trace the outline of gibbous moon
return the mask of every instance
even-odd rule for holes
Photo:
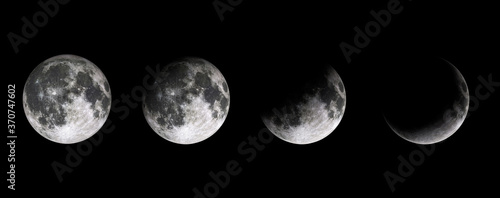
[[[329,65],[324,66],[314,74],[312,82],[308,82],[298,93],[291,97],[286,99],[287,101],[262,114],[261,119],[269,130],[276,136],[285,141],[295,144],[310,144],[321,140],[329,135],[339,124],[344,114],[346,103],[346,94],[343,82],[337,72]]]
[[[437,64],[433,65],[427,72],[411,71],[418,74],[418,78],[409,77],[407,78],[417,81],[414,86],[397,89],[396,93],[402,93],[398,96],[393,96],[395,100],[402,100],[407,104],[399,106],[400,103],[396,103],[384,113],[384,118],[391,129],[400,137],[410,142],[418,144],[432,144],[443,141],[455,133],[460,127],[464,121],[468,111],[469,99],[468,87],[464,78],[458,69],[453,65],[444,59],[440,59]],[[428,68],[421,68],[422,71]],[[402,82],[393,82],[397,84]],[[411,106],[417,106],[413,109]],[[404,78],[408,76],[401,76]]]
[[[143,112],[148,123],[153,130],[159,135],[165,139],[178,144],[192,144],[203,141],[213,135],[223,125],[228,113],[230,100],[229,89],[226,80],[218,69],[211,63],[201,58],[187,57],[171,63],[162,69],[159,75],[155,80],[153,87],[147,94],[143,103]]]
[[[103,126],[108,116],[111,104],[111,92],[107,79],[98,67],[86,59],[75,55],[60,55],[48,59],[39,64],[32,72],[28,78],[23,90],[23,103],[24,111],[29,122],[34,129],[41,135],[49,140],[59,143],[68,144],[80,142],[85,140],[93,135]]]

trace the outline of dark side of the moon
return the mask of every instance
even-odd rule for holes
[[[283,68],[262,73],[263,77],[268,84],[259,86],[262,88],[259,95],[266,96],[258,99],[260,104],[265,104],[260,107],[261,116],[271,118],[273,123],[277,126],[286,129],[290,127],[296,127],[302,125],[301,117],[306,116],[299,110],[299,106],[308,102],[308,98],[318,94],[321,102],[325,104],[325,108],[328,112],[328,118],[334,118],[335,112],[330,106],[332,101],[339,107],[345,106],[345,99],[341,97],[335,89],[335,85],[330,82],[327,77],[328,70],[333,68],[327,64],[318,62],[310,59],[299,61],[284,60],[276,65]],[[275,114],[282,115],[286,115],[286,122],[283,122],[283,118],[276,117]],[[339,88],[341,92],[345,92],[343,83]]]
[[[412,56],[414,58],[406,57],[405,61],[401,62],[400,59],[396,59],[390,63],[383,73],[380,96],[378,98],[381,102],[384,115],[396,127],[407,130],[417,130],[443,119],[443,114],[449,109],[453,109],[452,105],[455,103],[462,107],[466,107],[468,101],[462,93],[467,91],[467,85],[457,75],[453,67],[443,60],[436,57],[431,57],[427,58],[423,57],[416,58]],[[451,111],[450,117],[454,118],[458,116],[456,111]],[[405,64],[404,68],[400,64]]]

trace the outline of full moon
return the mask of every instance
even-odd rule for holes
[[[153,130],[159,135],[165,139],[178,144],[192,144],[200,142],[212,136],[223,124],[228,114],[230,99],[229,89],[226,80],[218,69],[212,64],[204,59],[192,57],[187,57],[173,62],[164,67],[156,78],[152,89],[147,94],[143,103],[143,112],[148,123]]]
[[[465,79],[457,68],[449,62],[443,59],[433,59],[428,62],[429,67],[422,67],[414,70],[407,67],[408,73],[401,73],[400,80],[393,83],[401,85],[405,87],[392,87],[394,92],[387,101],[389,103],[384,110],[384,118],[391,129],[400,137],[410,142],[418,144],[433,144],[447,139],[457,131],[465,120],[468,111],[469,99],[469,94],[467,85]]]
[[[313,80],[308,82],[301,88],[297,88],[298,92],[285,99],[286,101],[263,113],[261,119],[269,130],[276,136],[285,141],[296,144],[310,144],[321,140],[329,135],[339,124],[344,114],[346,103],[346,94],[343,82],[337,72],[329,65],[325,65],[311,76]]]
[[[41,135],[47,139],[58,143],[67,144],[75,143],[83,141],[95,134],[104,124],[109,113],[111,101],[111,92],[107,79],[98,67],[86,59],[75,55],[60,55],[48,59],[39,64],[32,72],[28,78],[23,90],[23,103],[24,111],[29,122],[34,129]]]

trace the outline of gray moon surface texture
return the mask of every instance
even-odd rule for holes
[[[48,59],[39,64],[32,72],[28,78],[23,90],[23,103],[24,111],[29,122],[34,129],[41,135],[47,139],[58,143],[67,144],[75,143],[83,141],[95,134],[103,125],[108,117],[111,104],[111,91],[106,77],[98,67],[86,59],[75,55],[59,55]]]
[[[468,112],[469,100],[469,94],[467,85],[465,79],[457,68],[449,62],[441,58],[441,62],[446,64],[437,65],[445,68],[451,78],[444,78],[450,81],[452,86],[445,87],[440,91],[446,91],[450,96],[449,105],[446,105],[441,111],[441,115],[437,116],[437,119],[424,125],[416,125],[419,127],[407,127],[384,116],[385,119],[390,128],[400,137],[410,142],[418,144],[432,144],[440,142],[452,136],[460,127],[464,121]],[[447,96],[442,96],[436,95],[435,97],[443,97],[447,98]],[[404,113],[398,116],[405,118]],[[420,93],[421,95],[425,95],[425,93]]]
[[[180,144],[192,144],[200,142],[212,136],[222,125],[228,115],[230,100],[229,88],[225,79],[221,72],[212,64],[204,59],[193,57],[186,57],[173,62],[164,67],[156,78],[152,89],[147,94],[143,103],[143,112],[148,123],[153,130],[160,136],[169,141]]]
[[[344,114],[346,106],[346,93],[343,82],[338,74],[331,65],[325,65],[319,75],[316,76],[316,80],[295,98],[275,107],[271,110],[262,114],[261,119],[269,130],[276,136],[285,141],[295,144],[310,144],[322,140],[334,131],[339,124]]]

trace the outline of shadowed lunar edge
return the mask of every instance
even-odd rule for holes
[[[440,60],[447,64],[446,65],[451,73],[454,87],[448,87],[453,93],[453,101],[451,101],[451,105],[444,109],[441,117],[431,123],[411,129],[407,126],[400,126],[400,124],[389,119],[387,115],[384,115],[386,122],[395,133],[402,138],[410,142],[418,144],[433,144],[447,139],[457,131],[465,120],[468,111],[469,101],[469,94],[466,82],[459,70],[451,63],[443,59]],[[437,65],[442,67],[444,65]]]
[[[261,117],[263,122],[271,132],[281,139],[291,143],[300,144],[308,144],[316,142],[328,136],[339,124],[344,114],[346,103],[346,94],[343,83],[339,75],[331,66],[328,65],[323,67],[319,75],[310,86],[306,87],[298,97],[294,98],[288,98],[285,104],[276,107],[269,111],[263,113]]]

